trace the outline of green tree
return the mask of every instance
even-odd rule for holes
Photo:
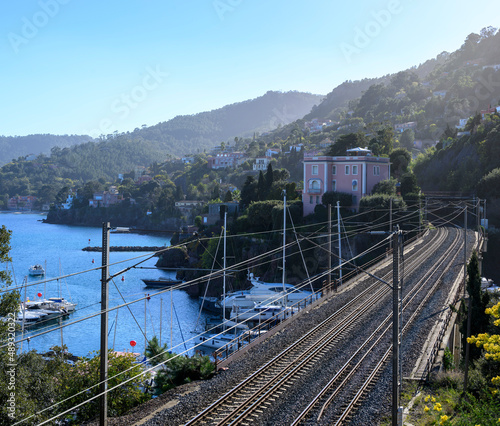
[[[328,148],[326,155],[331,156],[342,156],[346,155],[346,151],[353,148],[366,146],[367,141],[365,135],[361,132],[356,133],[352,133],[340,136],[337,141]]]
[[[413,147],[413,143],[415,139],[415,135],[413,130],[411,129],[406,129],[401,135],[399,142],[401,147],[406,149],[410,151]]]
[[[397,180],[392,178],[391,179],[385,180],[379,182],[374,186],[372,191],[372,195],[379,194],[384,194],[392,196],[396,196],[396,188]]]
[[[272,164],[270,163],[267,168],[266,174],[265,177],[265,187],[267,192],[269,192],[271,188],[274,181],[274,176]]]
[[[242,187],[241,192],[240,203],[242,207],[246,207],[253,201],[258,201],[258,186],[256,180],[251,176],[247,176],[247,177]]]
[[[411,162],[411,154],[407,149],[403,148],[399,148],[394,150],[393,150],[389,156],[391,164],[391,174],[393,178],[399,179],[405,173],[406,173]]]
[[[259,171],[259,176],[257,186],[257,192],[259,201],[264,201],[267,197],[267,192],[268,192],[264,175],[262,171]]]
[[[156,335],[150,340],[149,340],[146,348],[145,353],[149,363],[154,366],[160,364],[169,359],[169,356],[167,344],[161,346]]]
[[[462,347],[463,351],[463,355],[465,355],[467,328],[467,316],[471,314],[471,336],[480,334],[488,331],[489,325],[489,315],[485,312],[490,300],[489,293],[481,291],[481,278],[479,270],[478,254],[474,251],[467,266],[467,279],[466,286],[470,301],[471,310],[469,311],[464,301],[461,306],[462,320],[460,326],[460,331],[462,334],[463,343]],[[470,344],[470,360],[478,359],[481,355],[481,350],[482,349]]]
[[[420,188],[417,183],[416,175],[410,172],[408,172],[403,174],[400,181],[401,183],[401,194],[404,198],[407,194],[417,194],[420,192]]]
[[[122,415],[135,406],[151,398],[146,394],[140,389],[144,386],[147,375],[142,374],[142,367],[136,361],[134,354],[118,354],[110,350],[108,354],[108,389],[120,385],[115,389],[110,391],[108,395],[108,412],[111,417]],[[59,399],[66,400],[62,406],[66,409],[85,401],[99,393],[100,357],[97,353],[94,357],[82,359],[75,364],[70,375],[66,379],[63,393]],[[94,418],[99,411],[99,397],[79,407],[76,411],[76,417],[75,421],[79,424]],[[127,379],[133,379],[128,382],[124,383]],[[82,390],[86,392],[79,394]]]
[[[340,192],[332,191],[328,191],[323,194],[322,199],[322,204],[326,206],[329,204],[333,207],[335,207],[338,200],[340,202],[340,206],[346,208],[352,206],[352,194]]]

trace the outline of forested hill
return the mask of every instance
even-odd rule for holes
[[[153,141],[158,144],[167,153],[180,156],[190,153],[202,152],[235,137],[246,137],[274,129],[280,125],[285,125],[301,118],[310,111],[313,106],[319,104],[324,96],[294,91],[286,92],[269,91],[262,96],[254,99],[228,105],[218,109],[193,115],[178,116],[168,121],[149,127],[138,129],[126,135],[131,140],[139,139]]]
[[[365,123],[387,121],[398,122],[417,121],[421,129],[426,126],[422,118],[435,120],[442,118],[451,124],[458,124],[458,119],[487,107],[491,97],[479,96],[492,89],[486,83],[478,96],[477,82],[481,83],[485,73],[492,70],[484,71],[483,67],[500,63],[500,33],[493,27],[482,28],[479,34],[473,33],[469,34],[460,48],[452,53],[443,52],[433,59],[398,73],[377,78],[343,82],[326,95],[325,100],[304,117],[307,121],[314,118],[339,121],[348,116],[362,118]]]
[[[52,147],[56,146],[63,148],[88,142],[92,140],[91,136],[72,135],[34,134],[25,136],[0,136],[0,166],[14,159],[32,154],[37,155],[42,154],[49,155]]]

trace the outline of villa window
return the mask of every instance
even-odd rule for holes
[[[373,168],[373,172],[374,176],[376,176],[380,175],[380,166],[374,166]]]
[[[356,180],[352,180],[352,191],[357,191],[358,189],[358,181]]]
[[[349,175],[350,173],[350,167],[351,166],[347,165],[345,167],[345,175]]]
[[[332,191],[337,191],[336,180],[333,180],[332,183]]]
[[[332,168],[332,175],[336,175],[336,173],[337,169],[335,165],[333,165]]]
[[[312,175],[318,175],[318,165],[313,165],[312,168]]]
[[[353,165],[352,168],[352,173],[353,175],[357,175],[358,173],[358,167],[357,165]]]

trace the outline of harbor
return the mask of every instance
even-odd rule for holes
[[[34,349],[41,353],[46,353],[54,346],[66,345],[72,354],[78,356],[88,356],[99,350],[100,338],[100,321],[99,317],[101,286],[101,256],[81,249],[89,245],[101,245],[102,228],[97,228],[47,224],[40,222],[44,215],[30,214],[0,213],[0,224],[12,231],[10,255],[13,263],[7,266],[13,277],[12,287],[19,287],[22,302],[26,293],[26,300],[31,302],[52,297],[62,297],[76,304],[75,311],[62,319],[63,328],[59,330],[57,320],[43,326],[29,327],[25,330],[25,337],[35,336],[23,342],[22,351]],[[181,352],[187,350],[192,353],[194,336],[204,329],[206,319],[210,315],[200,311],[199,301],[181,290],[165,291],[160,288],[146,288],[142,280],[161,277],[175,280],[175,272],[159,271],[155,266],[157,258],[148,253],[112,252],[110,256],[110,274],[114,275],[130,267],[131,269],[110,281],[109,347],[117,351],[144,353],[145,342],[155,335],[175,351]],[[111,245],[130,246],[163,247],[170,244],[170,237],[131,233],[113,234],[110,239]],[[44,276],[29,276],[29,268],[36,264],[42,265],[45,270]],[[115,310],[116,306],[147,296],[150,298]],[[142,262],[138,268],[131,268],[137,262]],[[27,287],[23,290],[23,282],[27,278]],[[136,346],[131,346],[130,341],[136,342]],[[51,329],[56,331],[40,334]]]

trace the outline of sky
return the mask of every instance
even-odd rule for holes
[[[150,126],[179,115],[194,114],[261,96],[270,90],[281,91],[295,90],[325,95],[344,81],[380,76],[418,65],[444,51],[453,51],[460,48],[468,34],[496,24],[493,18],[500,16],[500,1],[473,6],[470,1],[402,0],[359,0],[355,2],[335,2],[330,0],[110,0],[18,0],[0,2],[0,135],[11,136],[41,133],[97,135],[130,131],[145,124]]]

